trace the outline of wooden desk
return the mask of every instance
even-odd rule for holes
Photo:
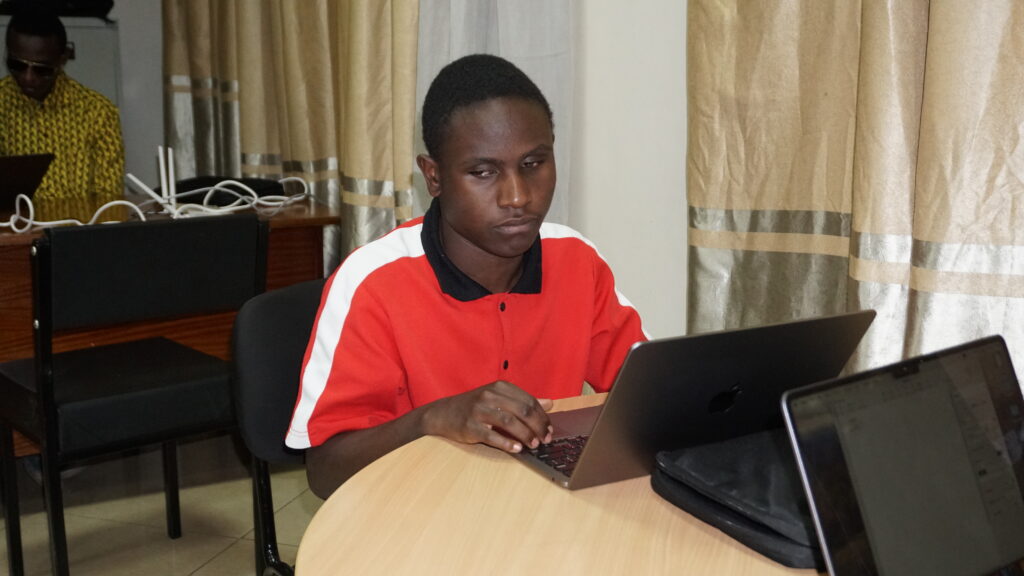
[[[340,222],[339,211],[317,203],[301,202],[288,207],[268,219],[270,227],[267,269],[267,290],[323,276],[323,226]],[[32,242],[41,232],[18,234],[2,232],[0,236],[0,362],[33,356],[31,263],[29,250]],[[223,358],[229,358],[230,334],[235,312],[167,321],[131,324],[108,329],[84,331],[63,335],[55,341],[55,352],[130,340],[151,335],[163,335],[213,355]],[[33,443],[16,433],[15,438],[16,452],[19,456],[39,451]],[[91,207],[83,207],[81,218],[88,219],[92,212]],[[112,216],[123,218],[124,214],[113,212]]]
[[[462,445],[435,437],[424,437],[389,454],[355,475],[322,505],[305,532],[298,551],[297,576],[345,574],[528,574],[593,575],[598,574],[815,575],[814,570],[791,570],[753,552],[660,498],[651,490],[649,476],[577,491],[562,489],[507,455],[486,447]],[[573,398],[555,404],[562,409],[600,403],[603,395]]]

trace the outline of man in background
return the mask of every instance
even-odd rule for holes
[[[54,154],[55,158],[35,194],[35,201],[52,202],[90,200],[100,203],[120,198],[123,194],[124,152],[118,110],[108,99],[67,76],[63,69],[70,55],[65,28],[56,13],[35,3],[23,3],[12,16],[6,34],[5,64],[10,75],[0,80],[0,155]]]
[[[10,75],[0,79],[0,155],[54,154],[54,159],[34,195],[34,202],[48,204],[48,213],[60,219],[72,213],[71,202],[85,200],[90,209],[123,196],[124,150],[117,107],[105,97],[68,77],[62,70],[70,55],[65,28],[56,13],[38,4],[22,3],[13,14],[6,32],[5,64]],[[42,481],[38,455],[22,459],[26,472],[38,482]],[[79,468],[62,471],[64,478],[74,475]]]

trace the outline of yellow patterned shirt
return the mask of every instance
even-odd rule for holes
[[[121,135],[118,110],[108,99],[59,72],[51,92],[42,103],[25,95],[11,76],[0,79],[0,155],[13,155],[53,153],[55,157],[35,194],[36,199],[113,199],[123,197],[124,165],[124,148]]]

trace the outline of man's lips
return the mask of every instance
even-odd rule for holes
[[[531,231],[537,219],[526,217],[516,218],[506,220],[498,224],[495,228],[503,233],[510,234],[522,233]]]

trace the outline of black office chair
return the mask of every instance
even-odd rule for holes
[[[302,463],[304,453],[284,447],[284,440],[298,392],[301,367],[319,303],[325,280],[315,280],[268,292],[254,298],[245,304],[236,316],[233,337],[234,383],[235,410],[241,434],[252,455],[253,505],[256,548],[255,552],[256,574],[262,576],[291,576],[294,570],[279,558],[268,464]]]
[[[154,444],[162,444],[168,533],[172,539],[181,535],[176,440],[196,434],[234,427],[230,380],[230,363],[165,338],[135,339],[131,323],[235,310],[265,287],[266,229],[254,215],[243,215],[49,229],[32,244],[35,356],[0,364],[0,441],[10,574],[19,576],[23,571],[17,489],[11,431],[15,428],[41,446],[43,492],[49,524],[53,573],[65,576],[69,571],[62,498],[60,470],[80,460]],[[83,329],[122,326],[116,337],[126,342],[54,353],[54,336]]]

